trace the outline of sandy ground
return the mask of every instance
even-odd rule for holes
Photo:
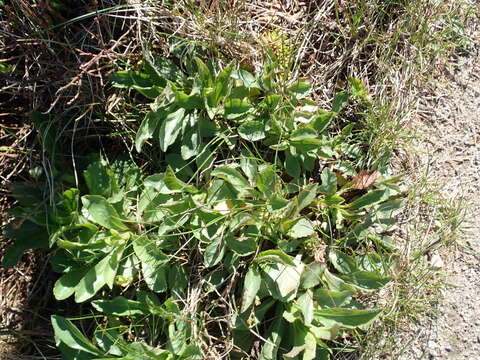
[[[437,79],[430,94],[425,94],[425,100],[421,107],[421,119],[419,130],[427,134],[418,146],[423,155],[422,164],[430,168],[430,178],[442,182],[447,200],[462,200],[465,207],[465,221],[462,226],[462,238],[457,239],[457,248],[438,251],[442,264],[440,271],[446,274],[447,286],[442,289],[438,300],[434,305],[434,313],[429,315],[413,328],[410,334],[411,343],[407,351],[398,359],[403,360],[425,359],[438,360],[480,360],[480,354],[480,59],[477,46],[477,54],[457,58],[444,75]]]

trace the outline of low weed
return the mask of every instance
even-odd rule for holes
[[[421,260],[431,244],[427,241],[411,253],[399,240],[396,219],[412,202],[413,189],[403,190],[391,167],[391,158],[412,139],[405,125],[415,104],[416,85],[438,57],[451,52],[462,54],[472,49],[456,8],[405,1],[291,2],[278,8],[267,2],[204,2],[189,1],[144,3],[105,1],[94,12],[87,3],[71,9],[59,1],[46,1],[31,7],[19,0],[19,6],[0,15],[24,46],[22,57],[12,40],[3,46],[17,63],[2,65],[0,71],[12,75],[13,99],[22,98],[22,112],[33,110],[28,120],[39,141],[29,180],[14,184],[11,192],[18,204],[8,214],[13,219],[5,228],[5,234],[16,242],[4,253],[3,266],[13,267],[26,249],[46,249],[51,269],[59,275],[52,292],[59,310],[51,317],[56,347],[66,359],[332,359],[357,350],[365,341],[374,344],[382,330],[401,323],[425,307],[420,290],[428,282],[427,269],[410,260]],[[446,206],[439,232],[457,224],[453,209]],[[419,203],[438,209],[425,195]],[[30,102],[28,88],[39,89]],[[17,76],[22,67],[27,69],[21,82]]]
[[[351,87],[336,94],[331,109],[321,109],[308,96],[311,88],[304,78],[286,84],[269,62],[257,75],[236,65],[205,62],[194,53],[175,64],[162,57],[145,60],[141,69],[119,71],[110,78],[115,86],[135,90],[153,101],[134,139],[136,151],[160,151],[162,172],[148,175],[129,160],[108,161],[102,156],[85,163],[82,180],[76,186],[73,178],[64,173],[51,203],[45,204],[39,193],[25,185],[13,191],[20,205],[11,211],[17,220],[8,227],[9,235],[17,239],[4,258],[4,266],[13,266],[25,249],[35,247],[51,248],[51,268],[62,274],[52,290],[58,302],[73,297],[76,303],[85,303],[98,321],[83,332],[70,320],[59,315],[51,316],[58,349],[70,359],[113,358],[133,359],[278,358],[328,359],[335,351],[335,340],[366,329],[383,309],[370,309],[357,301],[361,293],[377,291],[389,283],[396,250],[389,233],[402,206],[401,193],[385,164],[368,170],[356,167],[365,150],[350,141],[354,127],[352,123],[340,128],[342,112],[349,102],[366,102],[366,90],[358,80],[350,79]],[[329,130],[334,119],[338,125]]]

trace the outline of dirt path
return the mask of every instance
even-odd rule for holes
[[[463,199],[466,207],[466,219],[463,225],[463,238],[458,240],[458,249],[439,252],[444,264],[441,271],[445,271],[448,286],[441,291],[441,296],[435,306],[435,313],[424,319],[411,333],[412,344],[400,360],[426,359],[437,360],[449,359],[454,360],[480,360],[480,354],[480,57],[478,53],[458,59],[442,77],[438,79],[433,93],[426,94],[426,100],[422,107],[423,114],[420,129],[428,135],[420,146],[426,163],[431,169],[430,178],[444,183],[445,188],[444,192],[448,199]]]

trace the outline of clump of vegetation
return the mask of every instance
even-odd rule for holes
[[[193,55],[180,64],[183,70],[164,58],[145,61],[141,70],[119,71],[111,77],[115,86],[134,89],[153,101],[136,135],[135,146],[140,153],[148,140],[158,144],[164,171],[150,175],[130,161],[97,159],[86,166],[79,186],[55,193],[53,203],[42,207],[42,200],[29,188],[20,188],[16,195],[20,205],[12,211],[18,219],[10,229],[17,241],[4,258],[4,264],[12,265],[25,248],[30,247],[35,233],[35,245],[52,248],[51,267],[61,275],[52,291],[59,302],[73,296],[76,303],[89,303],[97,322],[83,334],[72,322],[59,315],[51,316],[57,346],[68,359],[120,358],[127,359],[199,359],[219,357],[273,359],[279,358],[328,359],[338,337],[364,329],[381,313],[381,309],[368,309],[358,300],[364,293],[377,290],[389,283],[396,248],[388,234],[396,213],[401,209],[400,192],[386,167],[368,171],[354,166],[365,153],[352,139],[353,124],[331,130],[332,121],[340,123],[342,110],[350,100],[361,106],[366,102],[366,90],[358,80],[351,78],[351,89],[337,94],[330,109],[321,109],[308,96],[310,87],[304,78],[286,85],[268,63],[260,74],[255,75],[232,63],[223,67],[212,61],[206,63]]]
[[[404,147],[403,120],[415,98],[414,83],[431,68],[435,58],[450,51],[464,53],[471,49],[457,10],[437,5],[356,0],[353,4],[331,1],[282,4],[281,9],[267,2],[157,2],[153,3],[83,2],[41,1],[32,6],[19,0],[0,15],[9,32],[1,44],[6,58],[0,62],[0,75],[9,81],[3,105],[16,104],[15,121],[24,120],[23,132],[11,136],[22,146],[20,162],[29,175],[16,171],[11,191],[17,206],[10,210],[5,235],[16,242],[3,254],[3,267],[13,267],[27,249],[45,249],[56,280],[52,293],[44,296],[53,307],[51,341],[66,359],[333,359],[338,352],[353,351],[375,336],[366,333],[376,320],[395,322],[410,310],[403,285],[414,283],[417,258],[403,252],[395,234],[397,213],[415,201],[397,186],[400,179],[391,169],[391,156]],[[398,297],[398,302],[377,301],[381,288],[383,296]],[[443,31],[429,31],[433,25]]]

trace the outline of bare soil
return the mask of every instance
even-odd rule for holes
[[[430,169],[429,178],[442,184],[445,202],[460,201],[465,211],[465,219],[462,227],[461,238],[456,239],[456,245],[437,251],[434,255],[440,275],[445,274],[447,286],[441,289],[438,300],[433,304],[434,311],[414,325],[406,338],[411,342],[399,360],[429,359],[434,360],[473,360],[480,359],[480,186],[480,57],[478,53],[480,38],[476,31],[477,53],[456,58],[441,77],[433,81],[431,91],[423,95],[425,100],[421,105],[421,118],[417,127],[425,134],[418,146],[421,152],[423,166]]]

